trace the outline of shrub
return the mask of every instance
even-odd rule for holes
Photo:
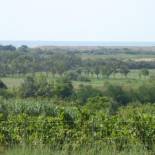
[[[80,85],[80,87],[76,93],[77,100],[81,103],[80,104],[84,105],[87,101],[89,98],[93,97],[102,96],[102,92],[101,91],[90,86],[88,86]]]
[[[155,88],[154,84],[150,83],[152,84],[145,84],[139,87],[137,91],[137,100],[141,102],[142,103],[149,103],[147,102],[154,103],[155,102],[155,98],[154,91],[155,93]]]
[[[99,96],[95,97],[89,98],[85,106],[87,108],[93,112],[97,112],[101,111],[108,114],[110,110],[111,104],[110,100],[106,97],[102,97]]]
[[[77,81],[90,82],[91,81],[88,77],[84,76],[83,76],[77,72],[73,71],[68,71],[65,75],[65,77],[69,80]]]
[[[72,80],[77,81],[79,76],[77,72],[73,71],[68,71],[65,75],[65,76],[68,80]]]
[[[53,85],[48,82],[46,78],[47,77],[41,76],[38,78],[30,76],[28,76],[24,81],[24,82],[19,89],[19,95],[22,97],[51,97],[53,94]]]
[[[118,103],[118,104],[126,106],[124,105],[126,105],[130,102],[132,101],[132,96],[129,91],[128,91],[122,88],[124,87],[117,85],[108,85],[107,88],[106,92],[105,92],[107,96],[111,97],[112,99]]]
[[[64,98],[68,98],[72,96],[74,93],[73,86],[70,80],[66,78],[58,80],[57,80],[55,88],[55,94],[56,96],[64,99]]]

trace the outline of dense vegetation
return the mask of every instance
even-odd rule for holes
[[[0,46],[0,75],[2,80],[0,80],[0,141],[2,153],[10,154],[8,150],[23,151],[17,147],[22,147],[24,150],[32,152],[41,148],[46,152],[41,154],[50,154],[50,152],[55,152],[55,154],[104,154],[102,153],[111,154],[111,149],[117,154],[125,154],[131,152],[131,154],[142,154],[155,153],[155,101],[155,91],[154,72],[149,69],[154,69],[155,65],[155,61],[140,61],[124,59],[117,59],[107,55],[119,56],[122,54],[137,56],[154,55],[154,51],[133,51],[133,49],[127,48],[119,49],[101,48],[94,50],[84,50],[80,51],[73,49],[68,50],[60,48],[49,49],[39,48],[32,49],[26,46],[22,46],[17,48],[10,46]],[[102,58],[82,58],[85,55],[100,55]],[[15,83],[13,88],[9,86],[14,82],[6,82],[7,78],[14,79],[19,83]],[[92,81],[100,82],[102,88],[92,84]],[[136,78],[134,73],[136,68]]]

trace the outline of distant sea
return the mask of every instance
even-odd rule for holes
[[[142,42],[134,41],[130,42],[126,41],[122,42],[124,41],[0,41],[0,45],[10,45],[10,44],[15,46],[18,47],[22,45],[26,45],[30,47],[47,46],[138,46],[147,47],[145,46],[150,47],[155,46],[155,42]]]

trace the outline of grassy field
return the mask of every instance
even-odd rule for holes
[[[94,60],[97,59],[106,59],[113,58],[121,60],[134,60],[138,61],[142,60],[146,61],[146,60],[148,61],[155,60],[155,55],[151,55],[150,53],[150,55],[144,54],[140,55],[126,54],[118,54],[114,55],[108,54],[110,55],[96,54],[97,55],[91,54],[81,53],[80,55],[83,60],[90,59]]]
[[[20,86],[23,81],[23,78],[19,78],[9,77],[4,77],[6,78],[2,78],[2,81],[8,86],[6,87],[12,88],[16,88]]]

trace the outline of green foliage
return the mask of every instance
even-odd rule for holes
[[[12,98],[16,96],[15,93],[15,92],[10,91],[12,90],[4,89],[0,89],[0,96],[7,99]]]
[[[106,93],[109,97],[113,97],[111,98],[119,104],[122,105],[126,105],[130,102],[132,101],[132,97],[130,93],[126,90],[122,89],[124,88],[118,85],[109,85],[106,91]]]
[[[24,81],[19,89],[19,95],[22,97],[51,97],[53,94],[53,85],[48,82],[46,78],[47,77],[41,76],[38,78],[30,76],[28,76]]]
[[[147,84],[145,84],[139,87],[137,91],[137,100],[141,102],[142,103],[150,103],[148,102],[152,103],[155,103],[155,98],[154,91],[155,93],[155,88],[154,81],[153,83]]]
[[[65,78],[59,80],[57,80],[55,88],[55,94],[56,96],[64,99],[64,98],[68,98],[72,96],[73,94],[73,86],[70,80],[69,80]]]
[[[43,115],[35,116],[31,116],[23,113],[16,115],[12,114],[8,114],[8,117],[5,118],[5,121],[0,121],[0,143],[4,145],[9,144],[20,144],[37,145],[41,144],[45,145],[49,145],[53,148],[61,149],[67,145],[70,146],[70,150],[78,149],[82,146],[96,143],[100,145],[104,143],[109,145],[114,144],[117,151],[121,151],[131,147],[133,145],[143,145],[146,149],[151,150],[153,149],[155,140],[155,131],[154,116],[147,113],[143,114],[139,109],[140,107],[135,109],[127,108],[127,107],[123,109],[123,113],[127,113],[129,115],[122,115],[121,111],[115,115],[107,115],[103,113],[98,113],[98,111],[94,112],[89,112],[89,108],[83,107],[80,111],[76,111],[79,116],[75,119],[70,113],[61,108],[59,112],[56,116],[47,116]],[[104,103],[108,102],[105,98],[101,99]],[[103,112],[105,105],[103,103]]]
[[[126,77],[130,71],[128,67],[129,66],[124,65],[122,67],[121,65],[119,72],[125,76]]]
[[[154,104],[147,105],[135,104],[128,106],[120,108],[115,115],[110,115],[109,112],[111,107],[111,103],[109,99],[105,97],[93,97],[88,99],[86,104],[83,106],[70,105],[68,101],[61,103],[62,101],[54,100],[56,101],[51,100],[19,99],[6,100],[1,98],[0,101],[0,145],[6,145],[25,144],[35,146],[42,144],[43,145],[48,145],[52,148],[60,150],[64,149],[67,145],[71,150],[69,151],[79,150],[82,146],[86,145],[86,147],[90,145],[98,144],[101,148],[103,143],[110,146],[114,144],[116,151],[122,151],[127,149],[131,149],[135,145],[143,145],[144,149],[153,150],[155,142],[155,124],[154,120],[155,108]]]
[[[102,76],[105,76],[109,78],[109,77],[113,72],[113,68],[112,70],[111,66],[106,67],[108,66],[103,66],[101,69]]]
[[[78,71],[74,72],[76,71],[70,71],[66,73],[65,76],[67,79],[75,81],[79,81],[90,82],[90,79],[88,77],[84,76],[82,76]]]
[[[24,45],[23,45],[17,49],[19,52],[29,52],[30,50],[28,46]]]
[[[89,98],[87,102],[86,103],[85,107],[91,111],[92,112],[101,112],[104,113],[102,112],[109,114],[109,111],[111,107],[111,104],[108,98],[104,97],[96,96],[98,97],[95,97]]]
[[[19,95],[22,97],[51,97],[56,96],[60,98],[67,98],[72,96],[73,94],[73,87],[71,81],[66,78],[58,79],[55,83],[53,82],[49,82],[45,76],[36,77],[28,76],[24,81],[24,82],[19,89]]]
[[[7,87],[4,83],[4,82],[0,80],[0,97],[6,98],[10,98],[14,96],[14,94],[8,89],[7,88]]]
[[[65,75],[67,79],[76,81],[77,79],[78,81],[78,76],[79,76],[77,72],[73,71],[70,71],[65,74]]]
[[[93,97],[102,96],[102,95],[101,91],[98,90],[90,86],[85,86],[81,85],[79,89],[77,90],[76,95],[77,99],[80,103],[80,104],[84,105],[90,97]]]
[[[19,90],[20,96],[25,97],[30,97],[35,96],[36,90],[37,90],[34,77],[32,77],[28,76],[24,81],[24,83],[22,84],[20,89]]]
[[[140,72],[140,77],[141,75],[147,77],[145,76],[149,76],[149,70],[147,69],[142,69]]]

